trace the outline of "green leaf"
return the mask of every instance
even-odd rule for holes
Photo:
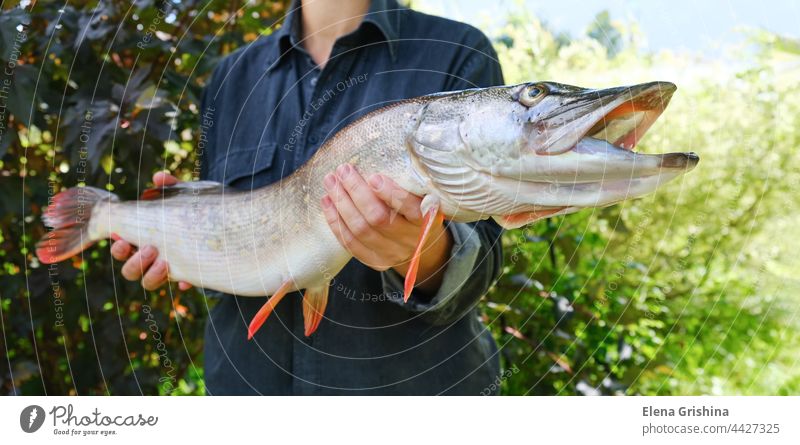
[[[12,85],[7,104],[8,108],[18,121],[22,122],[25,126],[30,125],[32,116],[32,111],[35,111],[36,103],[36,79],[39,71],[34,67],[27,65],[18,65],[13,69]]]

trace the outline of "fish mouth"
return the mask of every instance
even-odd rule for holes
[[[633,86],[595,91],[601,102],[605,96],[608,103],[600,107],[594,117],[595,121],[582,135],[571,149],[579,151],[580,141],[587,138],[604,141],[615,148],[632,152],[644,135],[664,111],[677,87],[669,82],[652,82]],[[695,167],[699,161],[699,156],[691,151],[656,155],[661,157],[660,168],[673,169],[690,169]]]
[[[587,89],[549,82],[541,84],[551,93],[531,114],[531,128],[529,143],[537,154],[551,156],[575,151],[587,140],[603,140],[610,146],[609,150],[617,149],[632,152],[643,136],[663,112],[677,88],[670,82],[656,81],[637,85],[600,89]],[[694,153],[665,155],[664,168],[692,168],[700,158]]]
[[[630,150],[634,148],[650,127],[664,111],[676,89],[674,84],[666,82],[654,82],[627,88],[620,92],[605,93],[619,98],[602,108],[604,112],[591,128],[586,131],[583,137],[590,137],[604,140],[617,147]]]

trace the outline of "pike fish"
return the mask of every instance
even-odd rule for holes
[[[650,193],[663,184],[693,169],[700,159],[693,153],[644,154],[632,151],[642,136],[662,113],[677,87],[669,82],[657,82],[603,89],[587,89],[549,81],[439,93],[401,101],[368,114],[334,134],[297,172],[272,185],[249,191],[232,190],[216,182],[199,181],[146,190],[140,200],[123,202],[110,192],[90,187],[70,188],[54,196],[43,215],[44,223],[52,228],[36,247],[37,257],[44,263],[60,262],[82,251],[95,242],[115,234],[136,245],[154,245],[169,266],[170,279],[240,296],[271,296],[249,325],[248,335],[250,339],[286,294],[304,289],[303,308],[306,335],[312,335],[323,317],[331,280],[352,257],[337,240],[326,222],[321,206],[323,177],[342,163],[350,163],[363,175],[381,173],[422,199],[423,228],[405,280],[405,300],[415,285],[419,257],[431,227],[445,218],[460,223],[492,218],[506,229],[517,228],[546,217],[606,206]]]

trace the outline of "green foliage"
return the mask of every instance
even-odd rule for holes
[[[596,15],[594,21],[590,26],[587,32],[587,36],[601,43],[606,49],[609,57],[615,57],[622,49],[623,44],[622,39],[622,35],[618,28],[612,24],[610,14],[606,11],[602,11]]]
[[[706,393],[781,394],[798,392],[798,259],[794,256],[800,233],[791,216],[798,211],[800,121],[798,42],[759,31],[751,34],[754,46],[734,54],[740,65],[735,70],[692,56],[642,52],[635,44],[642,39],[635,26],[618,23],[602,13],[577,40],[552,32],[527,13],[514,14],[494,38],[508,82],[548,79],[584,86],[608,86],[660,79],[675,81],[680,88],[669,108],[642,142],[641,151],[697,151],[703,160],[695,171],[652,196],[612,207],[548,220],[505,234],[506,274],[487,297],[483,313],[502,348],[502,361],[510,371],[503,382],[506,394],[691,394]],[[51,268],[38,263],[31,248],[45,232],[40,219],[42,206],[58,190],[81,182],[104,187],[128,199],[137,196],[155,170],[168,168],[186,180],[196,176],[194,145],[197,135],[200,90],[220,57],[265,33],[286,8],[286,2],[124,1],[71,1],[69,6],[38,1],[32,11],[7,7],[0,15],[0,64],[13,66],[10,89],[0,106],[0,312],[4,337],[0,351],[9,358],[0,365],[0,393],[34,394],[202,394],[202,332],[209,302],[195,291],[181,292],[174,286],[154,293],[121,279],[104,241],[74,260]]]
[[[785,394],[800,391],[797,360],[800,321],[797,316],[800,262],[790,254],[798,248],[798,228],[791,222],[798,209],[800,122],[800,60],[793,53],[793,41],[763,32],[753,33],[755,46],[732,53],[745,64],[737,71],[694,56],[644,53],[636,48],[636,28],[611,23],[606,16],[584,38],[560,42],[532,16],[516,16],[502,31],[501,41],[515,44],[497,46],[508,83],[537,79],[550,79],[578,85],[601,87],[660,79],[675,81],[680,87],[669,107],[637,149],[650,152],[697,151],[702,159],[696,170],[652,196],[608,208],[552,219],[506,235],[506,274],[487,298],[486,317],[503,348],[505,366],[518,371],[506,379],[504,391],[510,394]],[[604,40],[612,33],[628,44],[612,51]]]

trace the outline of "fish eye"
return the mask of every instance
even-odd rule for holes
[[[532,106],[547,93],[546,88],[541,85],[530,85],[525,88],[519,99],[522,104],[528,107]]]

